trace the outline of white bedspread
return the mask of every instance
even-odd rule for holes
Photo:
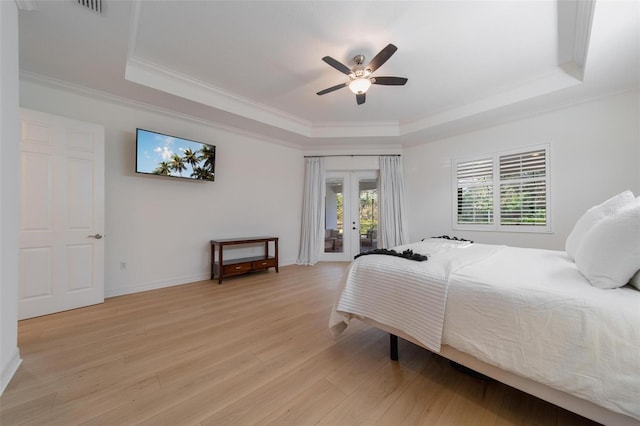
[[[340,292],[340,296],[330,320],[330,327],[336,336],[346,327],[352,317],[363,316],[399,329],[412,336],[427,348],[435,352],[440,352],[449,274],[462,267],[470,265],[483,259],[502,247],[496,246],[479,246],[461,242],[436,239],[432,239],[422,242],[394,248],[399,253],[410,247],[415,253],[430,255],[430,260],[421,262],[385,255],[368,255],[360,257],[353,262],[344,287]]]
[[[628,287],[614,290],[595,288],[582,276],[565,252],[507,247],[501,251],[479,263],[456,270],[451,274],[446,310],[443,342],[490,364],[593,402],[614,411],[640,419],[640,291]]]
[[[329,323],[334,334],[341,332],[352,317],[366,317],[404,332],[434,352],[440,352],[441,342],[495,366],[640,420],[640,291],[629,287],[612,290],[595,288],[582,276],[565,252],[475,244],[469,245],[439,240],[429,241],[398,247],[397,252],[411,247],[415,252],[432,254],[429,261],[418,262],[381,255],[363,256],[354,261]]]

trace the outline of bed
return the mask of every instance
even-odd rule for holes
[[[422,262],[381,254],[364,255],[354,260],[344,284],[339,290],[329,324],[334,335],[340,334],[354,317],[502,382],[601,423],[615,425],[640,425],[640,291],[628,285],[613,289],[596,288],[576,266],[577,262],[565,251],[530,249],[446,240],[437,238],[393,248],[398,253],[406,251],[427,255],[429,260]]]

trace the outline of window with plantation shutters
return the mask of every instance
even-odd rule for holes
[[[493,160],[490,158],[465,162],[461,162],[457,164],[456,172],[457,176],[457,217],[458,223],[465,224],[493,224]]]
[[[477,158],[461,160],[454,160],[454,174],[456,193],[454,199],[454,207],[453,228],[464,230],[480,230],[530,232],[550,232],[549,211],[549,149],[548,144],[520,150],[490,154]]]
[[[508,155],[499,156],[500,190],[500,224],[516,226],[546,226],[547,220],[546,207],[547,203],[546,168],[546,149],[540,149],[532,151]]]

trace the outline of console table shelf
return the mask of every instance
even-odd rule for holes
[[[273,266],[278,273],[278,237],[248,237],[246,238],[232,238],[211,240],[211,264],[212,262],[211,277],[212,281],[217,276],[220,285],[224,277],[243,274],[256,271],[265,270]],[[231,259],[224,259],[225,247],[231,246],[255,244],[264,243],[264,255]],[[269,255],[269,243],[274,242],[274,255]]]

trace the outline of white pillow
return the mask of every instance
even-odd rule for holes
[[[598,222],[587,232],[577,252],[575,260],[578,269],[590,282],[593,286],[601,288],[616,288],[627,284],[635,273],[640,269],[640,197],[611,216],[606,217]]]
[[[605,217],[615,213],[621,208],[634,200],[634,194],[629,190],[627,190],[607,200],[600,204],[589,209],[576,223],[573,229],[567,238],[565,244],[565,249],[570,258],[575,260],[576,254],[586,234],[597,222]]]

